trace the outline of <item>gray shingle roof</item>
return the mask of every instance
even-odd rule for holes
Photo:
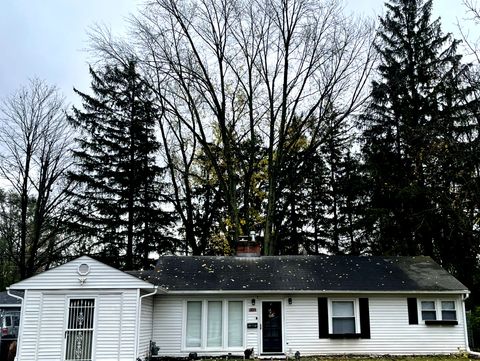
[[[0,292],[0,305],[11,305],[13,306],[22,304],[20,300],[10,296],[7,293],[7,291],[2,291],[4,292]],[[17,291],[13,291],[12,289],[11,293],[17,295],[24,297],[23,296],[23,292]]]
[[[136,275],[170,291],[325,291],[370,291],[374,292],[397,291],[466,291],[467,287],[443,269],[429,257],[377,257],[331,256],[319,256],[221,257],[189,256],[168,256],[160,257],[154,270],[137,273]]]

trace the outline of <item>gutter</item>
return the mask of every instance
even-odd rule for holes
[[[469,346],[468,335],[467,321],[466,314],[465,301],[469,298],[470,294],[466,292],[462,298],[463,300],[462,306],[463,305],[464,325],[464,335],[465,339],[466,351],[467,353],[473,355],[477,357],[480,357],[480,352],[476,352],[471,350]]]
[[[155,295],[158,291],[158,286],[154,286],[154,291],[152,292],[139,297],[139,301],[137,311],[137,315],[136,334],[135,338],[136,338],[134,350],[135,350],[134,355],[133,361],[135,361],[139,359],[138,355],[139,341],[140,336],[141,318],[141,314],[142,302],[143,298],[144,298]]]
[[[17,336],[17,355],[15,359],[16,360],[20,360],[19,348],[21,337],[23,334],[23,325],[25,309],[24,304],[24,298],[17,295],[11,293],[9,287],[6,288],[7,294],[11,297],[12,297],[21,301],[20,306],[21,307],[20,312],[20,321],[19,328]]]

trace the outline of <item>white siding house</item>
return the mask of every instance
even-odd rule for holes
[[[192,353],[203,356],[243,355],[246,349],[253,349],[253,355],[267,358],[292,356],[298,351],[302,356],[313,355],[361,354],[376,355],[449,354],[468,349],[466,332],[464,300],[468,294],[466,287],[427,257],[407,258],[305,256],[265,257],[161,257],[154,270],[141,272],[135,277],[84,256],[59,267],[13,285],[11,289],[24,290],[24,296],[17,359],[21,361],[62,360],[146,360],[151,354],[152,341],[158,348],[158,357],[185,357]]]

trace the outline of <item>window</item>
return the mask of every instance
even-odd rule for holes
[[[244,327],[243,301],[228,301],[204,300],[202,301],[187,301],[186,310],[186,320],[185,343],[186,348],[203,349],[243,349]]]
[[[456,314],[455,303],[454,301],[443,301],[441,302],[442,310],[442,320],[457,320]]]
[[[355,333],[355,322],[354,301],[332,301],[332,334],[351,334]]]
[[[207,347],[221,347],[222,345],[222,301],[208,301],[208,307],[207,330]]]
[[[319,339],[327,338],[342,339],[349,338],[353,338],[371,339],[370,326],[369,298],[364,298],[344,299],[340,298],[332,299],[325,297],[318,297],[318,315]]]
[[[92,361],[92,354],[94,322],[95,299],[70,299],[68,314],[68,322],[66,332],[66,342],[65,361],[73,360],[78,361]]]
[[[228,304],[228,347],[243,347],[243,302],[239,301],[229,301]]]
[[[186,336],[186,347],[201,347],[202,326],[201,322],[202,318],[202,302],[192,301],[187,302],[187,313]]]
[[[457,321],[456,306],[455,301],[451,300],[437,300],[423,300],[420,302],[422,319],[427,324],[438,324],[448,322],[452,322]]]
[[[422,301],[421,303],[422,317],[423,320],[436,320],[436,315],[435,302],[433,301]]]

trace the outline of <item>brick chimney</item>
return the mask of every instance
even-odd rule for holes
[[[250,239],[248,236],[244,237],[240,237],[240,238],[237,244],[236,251],[236,257],[259,257],[261,254],[261,246],[255,239],[255,232],[250,232]]]

